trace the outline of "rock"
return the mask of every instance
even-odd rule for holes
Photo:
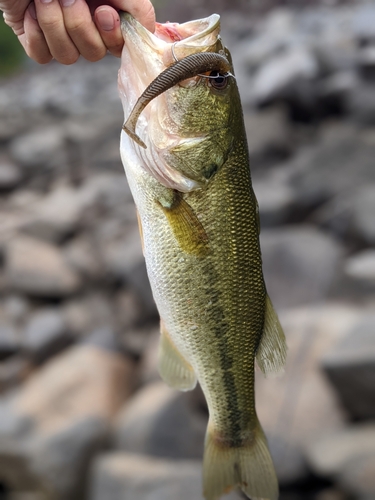
[[[198,411],[194,404],[191,395],[170,389],[164,382],[160,381],[150,384],[141,390],[124,406],[119,415],[115,425],[114,440],[116,448],[131,452],[161,457],[176,458],[202,458],[203,446],[207,422],[207,417]]]
[[[163,500],[167,499],[196,500],[203,498],[202,494],[201,463],[196,461],[169,461],[135,455],[128,453],[111,453],[97,457],[93,467],[91,477],[91,490],[90,499],[95,500]],[[221,498],[225,500],[238,500],[242,498],[238,493],[234,492]]]
[[[264,109],[259,112],[245,112],[244,118],[247,136],[251,168],[253,171],[268,162],[275,162],[290,155],[293,147],[292,142],[291,129],[288,122],[287,111],[285,107],[277,106]]]
[[[344,305],[313,306],[285,311],[279,315],[286,335],[288,347],[288,353],[285,373],[282,377],[266,379],[258,370],[256,374],[256,402],[258,416],[267,436],[280,483],[286,486],[306,479],[308,472],[305,457],[309,444],[313,445],[319,439],[334,433],[344,427],[346,415],[338,403],[334,390],[328,383],[320,367],[323,356],[337,341],[344,336],[347,328],[354,324],[362,314],[362,310]]]
[[[19,185],[23,178],[21,170],[16,164],[10,162],[0,161],[0,191],[9,190],[13,189]]]
[[[28,221],[22,227],[23,232],[35,237],[54,243],[59,243],[74,233],[82,222],[83,214],[86,207],[86,202],[80,190],[75,189],[62,185],[53,190],[51,193],[34,205]]]
[[[85,345],[72,348],[45,365],[9,398],[0,405],[0,462],[1,478],[11,491],[29,491],[39,493],[47,492],[46,500],[57,498],[64,500],[80,500],[85,497],[86,475],[89,462],[98,449],[106,444],[109,434],[109,427],[115,413],[129,393],[129,382],[133,367],[131,363],[121,356],[89,345]]]
[[[373,215],[375,211],[375,187],[370,185],[365,187],[364,187],[357,192],[354,199],[353,214],[353,229],[368,245],[375,245],[375,223]]]
[[[103,268],[100,261],[100,257],[92,241],[86,236],[76,238],[64,247],[64,251],[65,259],[73,269],[81,274],[85,278],[90,280],[97,281],[103,278]]]
[[[0,362],[0,393],[13,389],[27,378],[31,372],[33,368],[33,366],[29,360],[22,356],[12,356],[8,359]]]
[[[149,340],[143,354],[140,365],[140,379],[142,384],[145,385],[149,384],[151,382],[160,381],[160,376],[158,370],[158,351],[160,336],[160,328],[156,327],[150,334]]]
[[[79,277],[67,264],[64,260],[60,250],[54,245],[32,238],[24,236],[19,236],[10,240],[6,247],[6,260],[5,265],[6,277],[9,285],[12,289],[31,296],[40,297],[65,297],[70,295],[78,290],[81,284]]]
[[[375,125],[375,101],[373,93],[373,84],[365,81],[358,81],[356,86],[347,96],[346,108],[347,112],[351,117],[354,122],[360,125],[370,127]]]
[[[67,328],[63,315],[58,308],[49,307],[40,309],[31,316],[25,328],[23,335],[23,347],[28,354],[37,362],[42,362],[67,346],[73,340]]]
[[[375,450],[370,455],[354,458],[353,458],[346,463],[336,479],[338,485],[345,491],[353,495],[353,497],[359,500],[372,500],[375,496],[375,479],[374,475],[375,465]]]
[[[142,251],[140,238],[138,233],[138,229],[133,229],[126,237],[112,242],[108,244],[102,249],[107,270],[116,279],[126,283],[137,295],[142,305],[144,317],[151,318],[157,317],[156,307],[153,298],[148,280],[146,268]]]
[[[352,288],[355,288],[357,293],[361,291],[367,293],[375,290],[375,250],[366,250],[357,253],[346,259],[344,267],[344,271],[345,277],[349,279],[352,283]]]
[[[375,10],[374,6],[370,3],[366,3],[357,5],[353,12],[352,21],[352,27],[351,27],[354,37],[363,42],[375,39],[375,30],[374,26],[375,20]]]
[[[341,257],[342,251],[338,243],[328,235],[312,227],[313,226],[292,226],[282,229],[267,229],[261,232],[260,236],[265,279],[269,295],[277,307],[288,307],[321,300],[327,296],[336,276]]]
[[[112,307],[112,303],[106,295],[106,294],[93,291],[86,295],[66,302],[63,307],[63,315],[70,331],[79,336],[83,336],[95,330],[100,329],[112,328],[114,325],[114,313]]]
[[[319,68],[314,56],[306,47],[298,46],[286,50],[281,54],[265,62],[254,76],[253,87],[253,92],[257,103],[262,103],[271,101],[283,96],[289,85],[299,79],[304,80],[312,80],[317,77]]]
[[[287,182],[278,175],[279,171],[274,174],[272,173],[260,179],[254,178],[253,185],[258,202],[261,228],[273,227],[287,222],[290,218],[292,214],[294,202],[294,192],[290,187]]]
[[[345,470],[346,464],[356,462],[365,457],[371,456],[375,456],[375,426],[372,424],[366,425],[362,424],[344,428],[335,432],[325,433],[314,441],[310,442],[309,446],[306,450],[309,463],[316,474],[325,477],[336,477]]]
[[[12,324],[0,320],[0,361],[16,353],[20,348],[20,339],[19,334]]]
[[[322,140],[316,145],[310,148],[305,148],[297,155],[290,168],[295,169],[290,181],[291,186],[295,191],[295,198],[300,210],[311,209],[339,194],[349,195],[364,185],[370,185],[375,182],[375,172],[373,168],[373,158],[375,154],[375,141],[362,134],[352,126],[347,124],[332,124],[322,129]],[[352,169],[355,163],[356,168]]]
[[[10,295],[4,298],[4,309],[6,315],[12,323],[18,325],[24,321],[28,312],[29,312],[30,306],[29,302],[24,296],[18,295]]]
[[[366,316],[357,324],[352,327],[344,338],[343,338],[327,352],[322,362],[322,366],[330,381],[333,385],[342,403],[352,418],[357,419],[366,419],[375,418],[375,342],[374,344],[375,330],[374,323],[375,319],[375,315],[371,314]]]
[[[144,320],[142,305],[138,297],[133,293],[126,289],[122,289],[117,295],[115,299],[115,304],[116,318],[119,325],[122,331],[126,332],[127,329],[133,328],[137,325],[142,323]]]
[[[25,169],[31,170],[31,169],[55,171],[61,170],[61,167],[65,167],[66,161],[64,147],[65,138],[63,129],[59,126],[50,126],[33,130],[15,138],[11,141],[10,150],[12,157],[16,163],[20,165]]]

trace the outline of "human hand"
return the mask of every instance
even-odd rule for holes
[[[71,64],[77,61],[80,55],[90,61],[97,61],[104,57],[108,49],[114,56],[120,56],[124,42],[120,27],[120,19],[117,10],[122,10],[130,13],[149,30],[153,32],[155,27],[155,12],[150,0],[109,0],[112,5],[104,5],[105,0],[0,0],[0,8],[3,12],[5,21],[15,32],[29,57],[42,64],[47,63],[53,58],[63,64]]]

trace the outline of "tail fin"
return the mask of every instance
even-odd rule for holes
[[[236,486],[240,487],[245,494],[253,500],[278,500],[278,482],[264,433],[258,421],[255,430],[243,446],[237,447],[229,447],[215,440],[211,425],[208,426],[206,437],[203,470],[203,478],[204,496],[206,500],[216,500]]]

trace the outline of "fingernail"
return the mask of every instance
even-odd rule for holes
[[[40,0],[41,3],[46,4],[50,3],[53,1],[51,0]]]
[[[30,3],[29,8],[29,12],[32,18],[35,20],[37,19],[36,8],[35,10],[35,5],[32,1],[32,3]]]
[[[100,28],[105,31],[110,31],[114,29],[115,22],[114,19],[113,15],[109,12],[105,10],[98,10],[96,13],[97,21]]]
[[[61,5],[64,7],[68,7],[74,4],[75,2],[75,0],[60,0]]]

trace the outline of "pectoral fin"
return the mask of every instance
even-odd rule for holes
[[[257,351],[256,358],[258,366],[265,375],[276,374],[283,370],[286,360],[287,346],[284,332],[278,318],[277,314],[274,309],[270,299],[267,294],[266,300],[264,328],[260,343]]]
[[[208,237],[202,224],[192,208],[182,196],[182,194],[176,191],[172,192],[173,197],[169,200],[159,199],[157,201],[166,216],[170,226],[177,241],[182,250],[188,253],[201,257],[207,254],[209,250]]]
[[[161,334],[159,346],[159,354],[158,367],[160,375],[165,382],[171,387],[183,391],[188,391],[194,389],[197,382],[197,378],[193,369],[189,363],[185,359],[175,346],[164,326],[163,322],[161,320]]]

